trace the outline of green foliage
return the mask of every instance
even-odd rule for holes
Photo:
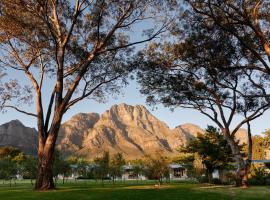
[[[211,175],[215,168],[216,169],[226,169],[231,167],[230,164],[233,160],[233,156],[229,145],[222,134],[215,128],[209,125],[205,131],[205,133],[200,135],[189,143],[186,147],[182,149],[183,152],[192,153],[198,153],[202,160],[202,162],[205,166],[206,167],[209,178],[210,181],[211,179]]]
[[[194,159],[194,154],[192,153],[180,153],[176,158],[175,156],[172,160],[172,163],[187,164],[192,164],[195,158]]]
[[[121,176],[123,172],[122,169],[123,165],[125,165],[125,163],[126,163],[124,158],[122,154],[120,153],[116,153],[118,154],[114,154],[110,162],[109,171],[110,175],[113,179],[113,181],[114,181],[116,177],[120,177]]]
[[[64,182],[64,178],[71,174],[71,170],[70,163],[63,158],[60,154],[60,153],[56,151],[54,155],[54,160],[53,173],[56,181],[57,181],[57,177],[58,175],[62,175],[63,179],[63,183]]]
[[[13,159],[14,158],[20,154],[21,152],[21,151],[15,148],[11,147],[1,147],[0,150],[0,158],[4,158],[9,157]]]
[[[37,174],[37,158],[31,156],[27,156],[25,160],[23,161],[21,165],[22,167],[22,174],[23,178],[30,179],[31,179],[31,180],[36,178]]]
[[[16,177],[17,173],[17,167],[16,162],[11,159],[7,157],[5,158],[0,159],[0,179],[4,179],[9,180]]]
[[[23,161],[25,159],[25,155],[19,150],[15,148],[11,147],[4,147],[0,148],[0,179],[4,179],[8,180],[15,179],[17,174],[19,174],[21,169],[20,165]]]
[[[169,178],[169,165],[168,158],[165,157],[160,155],[158,155],[155,157],[148,156],[146,159],[145,164],[145,173],[148,178],[151,179],[157,180],[160,183],[158,184],[162,183],[163,179],[165,178]]]
[[[201,157],[198,153],[194,153],[194,160],[192,164],[192,169],[188,170],[188,175],[189,177],[193,177],[197,178],[200,182],[207,182],[209,181],[207,177],[206,178],[205,175],[205,164],[204,166],[203,161]],[[207,181],[202,180],[200,179],[205,179],[207,178]]]
[[[96,177],[96,178],[101,179],[103,183],[104,178],[105,179],[108,178],[109,172],[109,167],[110,157],[109,152],[104,152],[103,156],[99,158],[96,158],[94,161],[96,165],[96,171],[95,169]]]
[[[249,184],[252,185],[270,185],[270,174],[266,172],[264,168],[260,167],[254,167],[251,173],[251,178],[249,180]]]

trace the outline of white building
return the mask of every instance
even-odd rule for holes
[[[185,166],[186,165],[178,164],[170,164],[169,166],[169,170],[170,180],[183,180],[188,178],[187,174],[187,170]]]
[[[146,180],[147,178],[146,179],[145,174],[144,176],[140,170],[137,170],[142,167],[138,165],[134,165],[128,164],[129,165],[124,165],[123,168],[123,174],[121,178],[123,179],[121,180]]]

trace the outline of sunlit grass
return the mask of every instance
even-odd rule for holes
[[[110,182],[105,182],[104,187],[101,182],[89,181],[82,181],[74,182],[74,181],[63,184],[59,182],[56,190],[45,192],[38,192],[33,190],[33,186],[27,181],[20,181],[10,187],[7,183],[3,185],[0,180],[0,200],[23,199],[43,199],[47,200],[51,199],[64,200],[83,200],[87,199],[94,200],[152,200],[196,200],[263,200],[268,200],[270,197],[270,187],[267,186],[263,187],[251,187],[247,189],[236,188],[231,186],[212,186],[186,182],[178,182],[166,183],[159,188],[155,187],[155,182],[151,181],[134,181],[118,182],[114,185]]]

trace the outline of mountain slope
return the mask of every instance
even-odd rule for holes
[[[86,137],[83,143],[83,148],[77,153],[80,155],[91,159],[102,154],[105,151],[109,151],[113,154],[117,152],[121,152],[130,159],[139,158],[146,155],[158,153],[157,152],[171,156],[176,154],[178,148],[186,144],[189,139],[194,137],[186,131],[189,131],[183,127],[185,133],[181,130],[173,131],[163,122],[154,117],[145,107],[140,105],[132,106],[124,104],[112,106],[110,110],[108,110],[100,116],[100,118],[94,126],[87,131]],[[201,132],[203,130],[198,128]]]
[[[37,153],[37,136],[38,138],[37,131],[33,128],[26,127],[18,120],[14,120],[0,126],[0,146],[11,146],[19,149],[28,154],[36,155]]]
[[[82,145],[87,133],[88,129],[93,127],[95,123],[99,120],[99,114],[95,113],[87,113],[89,114],[83,113],[79,113],[63,124],[62,125],[59,131],[58,137],[57,140],[57,149],[67,155],[75,152],[82,148]]]

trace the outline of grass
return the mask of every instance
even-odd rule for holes
[[[0,180],[0,200],[13,200],[18,199],[22,200],[26,199],[28,200],[35,199],[48,200],[52,199],[61,200],[106,200],[156,200],[193,200],[197,199],[204,200],[265,200],[270,198],[270,186],[265,186],[251,187],[247,189],[244,189],[227,186],[213,186],[184,182],[175,182],[163,185],[160,189],[154,187],[154,182],[148,181],[138,183],[130,181],[124,182],[120,182],[115,185],[106,182],[103,187],[100,183],[96,183],[93,181],[82,181],[75,183],[59,184],[57,190],[46,192],[41,192],[33,191],[31,184],[27,181],[23,181],[17,182],[16,186],[9,187],[8,184],[3,185]]]

